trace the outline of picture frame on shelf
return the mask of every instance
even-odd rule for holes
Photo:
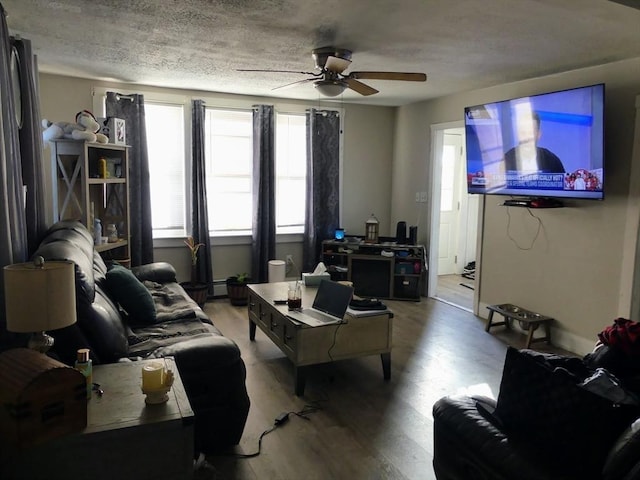
[[[119,145],[126,145],[126,120],[114,117],[98,118],[100,129],[99,133],[106,135],[109,139],[109,143]]]

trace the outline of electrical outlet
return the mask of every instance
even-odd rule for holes
[[[426,191],[422,191],[421,193],[420,191],[420,202],[422,203],[426,203],[427,201],[427,193]]]
[[[418,203],[420,202],[420,192],[416,192],[415,195],[415,202]]]

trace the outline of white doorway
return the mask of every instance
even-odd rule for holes
[[[428,295],[473,312],[477,312],[477,294],[479,287],[475,270],[478,238],[479,196],[467,194],[464,128],[462,122],[453,122],[448,124],[434,125],[432,129],[432,179],[430,253],[430,262]]]

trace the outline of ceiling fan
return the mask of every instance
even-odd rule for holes
[[[312,72],[281,70],[241,69],[237,71],[283,73],[295,73],[307,75],[311,77],[274,88],[276,90],[294,87],[302,84],[311,83],[322,95],[332,97],[339,95],[348,88],[364,96],[372,95],[380,92],[372,87],[359,81],[360,79],[383,80],[395,80],[424,82],[427,78],[425,73],[384,72],[376,71],[355,71],[347,74],[343,73],[350,66],[352,53],[350,50],[333,47],[322,47],[313,50],[312,55],[315,61],[317,72]]]

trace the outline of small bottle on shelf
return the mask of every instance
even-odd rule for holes
[[[101,245],[102,241],[102,227],[101,222],[99,218],[95,218],[94,221],[94,244],[97,245]]]
[[[109,176],[107,165],[107,162],[105,158],[102,156],[99,160],[99,172],[100,178],[107,179]]]
[[[92,361],[89,356],[90,350],[86,348],[82,348],[77,350],[77,357],[74,367],[79,371],[85,376],[86,386],[87,399],[91,399],[92,385],[93,387],[92,376]]]
[[[106,232],[108,240],[108,243],[113,243],[118,242],[118,233],[117,228],[115,224],[108,224],[107,227]]]

